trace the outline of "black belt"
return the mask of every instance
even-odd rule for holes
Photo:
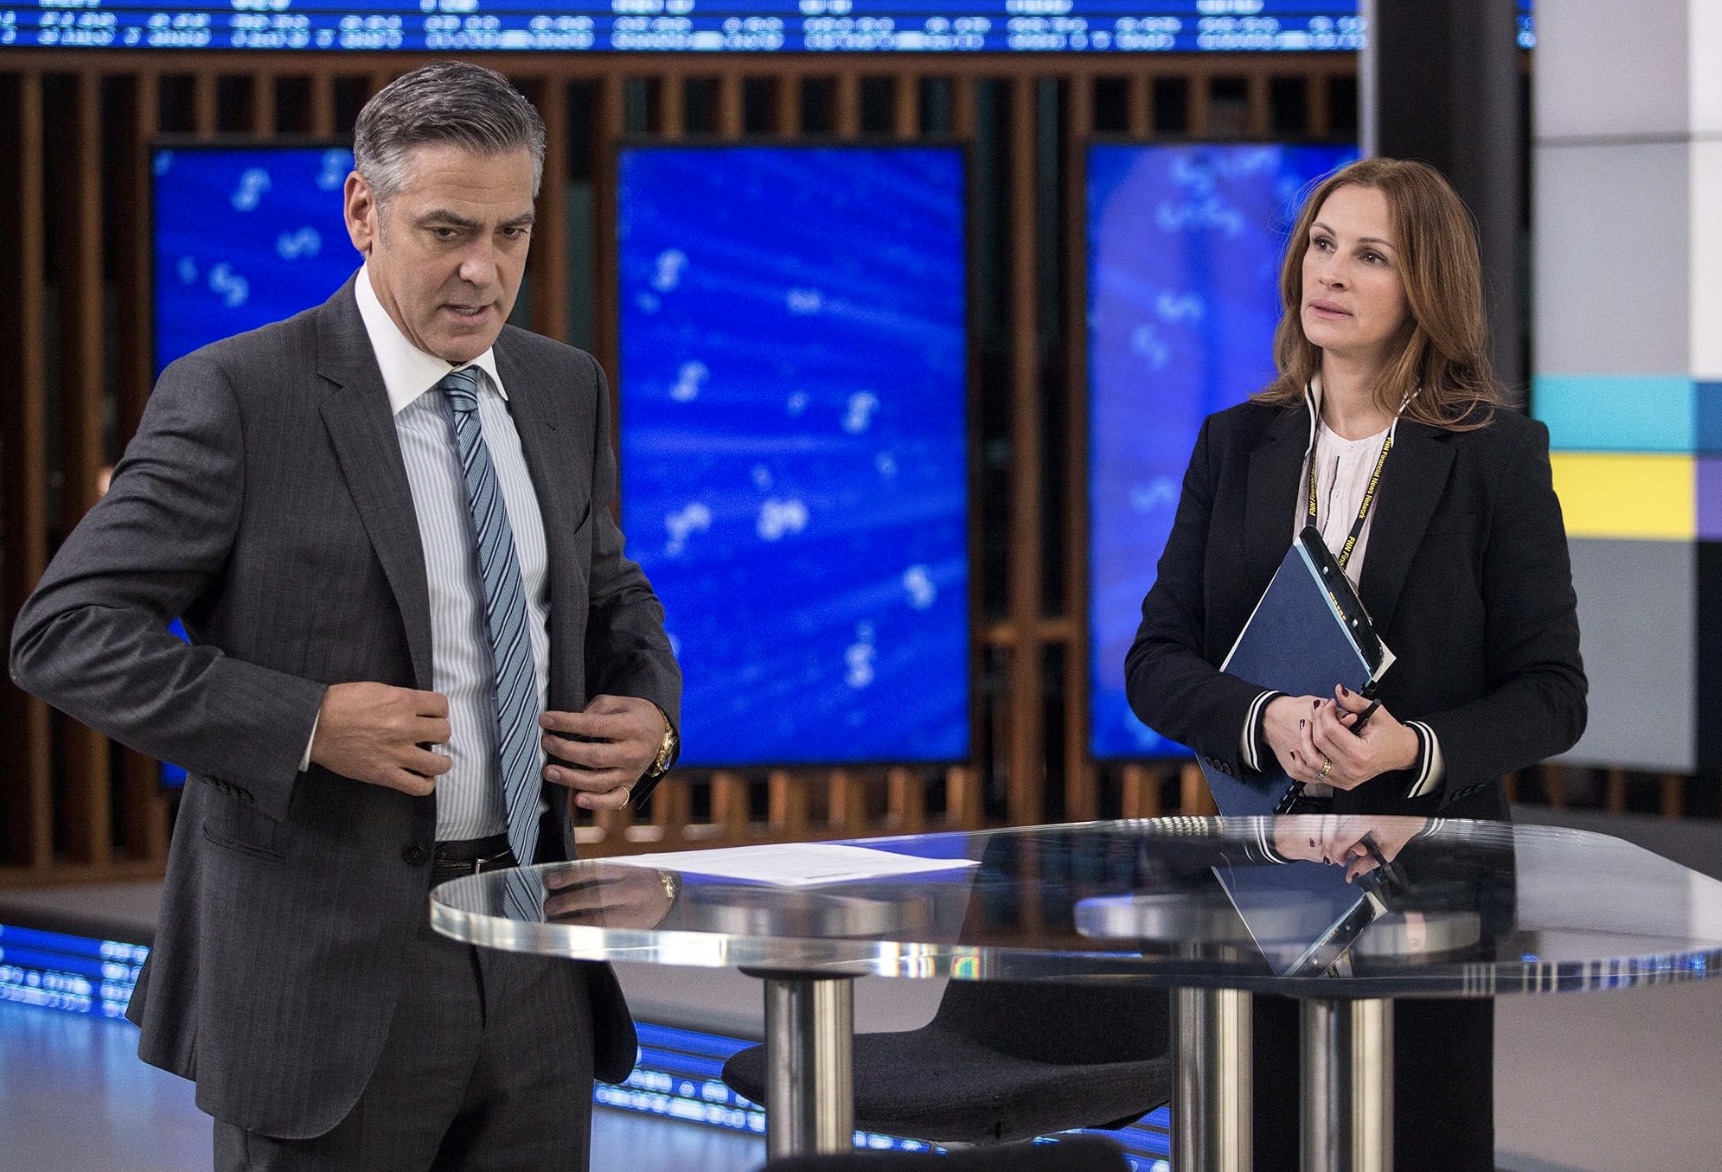
[[[505,833],[483,838],[436,843],[431,866],[431,878],[433,885],[455,878],[517,866]]]

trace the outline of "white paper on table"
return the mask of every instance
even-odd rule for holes
[[[605,859],[606,863],[668,869],[701,875],[746,880],[780,886],[797,887],[966,868],[979,865],[977,860],[921,857],[834,843],[793,843],[613,857]]]

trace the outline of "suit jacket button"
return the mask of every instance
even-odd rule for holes
[[[423,865],[427,858],[427,851],[418,844],[414,843],[405,848],[402,852],[402,858],[408,864],[415,867]]]

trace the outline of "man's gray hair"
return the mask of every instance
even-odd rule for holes
[[[533,194],[536,198],[542,175],[546,139],[544,125],[536,109],[501,74],[480,65],[457,61],[438,61],[408,72],[382,88],[363,107],[356,122],[354,146],[355,169],[368,183],[380,207],[407,184],[410,152],[424,145],[452,145],[487,157],[525,148],[533,162]]]

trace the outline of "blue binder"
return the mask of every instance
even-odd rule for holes
[[[1316,529],[1307,526],[1291,546],[1221,668],[1260,687],[1295,695],[1331,696],[1336,683],[1363,695],[1373,695],[1375,683],[1393,662],[1392,653],[1380,642],[1357,595]],[[1270,756],[1264,772],[1237,778],[1203,759],[1200,763],[1222,816],[1273,815],[1298,786]]]

